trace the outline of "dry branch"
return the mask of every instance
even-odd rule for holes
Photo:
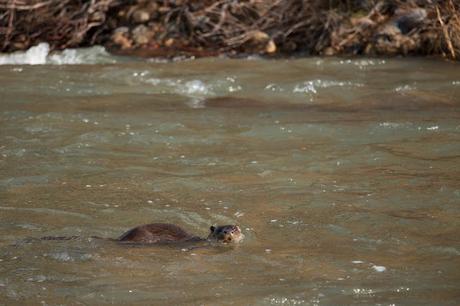
[[[452,41],[450,37],[446,26],[443,20],[438,6],[436,6],[437,18],[442,28],[443,34],[447,44],[448,48],[449,52],[450,50],[450,55],[452,59],[455,59],[456,56],[455,53],[453,46]]]
[[[86,33],[93,28],[101,25],[105,20],[105,14],[111,4],[115,2],[114,0],[54,0],[40,1],[0,0],[0,41],[2,41],[1,51],[6,52],[18,49],[24,49],[40,42],[46,42],[50,43],[53,49],[60,49],[77,46],[84,40]]]

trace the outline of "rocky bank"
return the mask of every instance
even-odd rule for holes
[[[134,0],[128,1],[102,0],[0,0],[0,52],[11,52],[26,49],[41,42],[48,42],[53,49],[99,45],[103,45],[113,53],[154,57],[227,55],[232,56],[259,54],[270,56],[313,55],[382,55],[386,56],[401,55],[433,55],[456,59],[460,57],[460,2],[456,0],[439,1],[431,0],[406,1],[392,0],[373,1],[369,0],[331,0],[327,1],[309,0],[249,0],[243,1],[221,0],[216,1],[206,0],[189,1],[179,0]]]

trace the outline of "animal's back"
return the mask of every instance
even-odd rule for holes
[[[119,237],[118,241],[123,242],[146,243],[160,243],[183,242],[188,241],[203,240],[200,238],[192,235],[188,233],[184,230],[178,226],[172,224],[158,223],[148,224],[136,227],[128,231]]]

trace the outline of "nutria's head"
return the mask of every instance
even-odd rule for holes
[[[215,240],[225,243],[237,243],[241,241],[244,237],[244,236],[239,227],[235,225],[226,225],[222,226],[211,226],[210,229],[210,235],[209,233],[208,239]]]

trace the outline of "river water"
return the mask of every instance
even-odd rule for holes
[[[101,49],[69,50],[51,56],[43,45],[23,54],[0,57],[0,151],[0,305],[97,305],[116,304],[149,305],[459,305],[460,292],[460,64],[427,59],[353,59],[317,58],[265,60],[216,58],[167,62],[113,57]],[[239,224],[247,238],[239,245],[184,250],[177,247],[128,247],[89,236],[116,237],[133,226],[153,222],[172,222],[205,237],[211,224]],[[65,241],[43,241],[35,237],[80,235],[79,239]]]

